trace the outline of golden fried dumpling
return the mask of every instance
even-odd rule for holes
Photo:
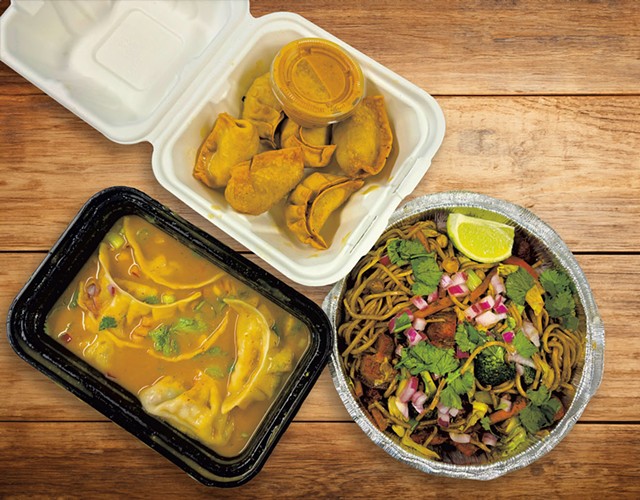
[[[350,177],[374,175],[381,171],[391,150],[393,137],[384,103],[384,96],[378,95],[364,98],[351,116],[347,119],[334,125],[332,133],[332,142],[337,146],[335,155],[338,165]]]
[[[234,167],[228,184],[225,190],[225,197],[230,206],[238,212],[253,215],[257,215],[265,212],[282,199],[299,183],[302,178],[304,169],[302,148],[286,148],[281,150],[268,151],[254,156],[251,160],[239,164]]]
[[[211,188],[225,187],[230,177],[231,168],[238,163],[248,160],[260,151],[261,145],[257,129],[252,123],[246,120],[237,120],[226,113],[220,113],[217,118],[210,133],[201,146],[198,152],[193,173],[194,177]]]
[[[243,98],[243,103],[242,118],[251,121],[256,126],[259,136],[275,144],[274,138],[276,129],[284,117],[284,113],[281,105],[273,93],[270,81],[270,73],[266,73],[255,80],[252,84]]]
[[[299,125],[290,119],[286,119],[283,125],[281,133],[281,143],[283,147],[301,147],[304,154],[304,163],[306,167],[323,167],[329,164],[336,148],[335,145],[330,144],[330,127],[305,128]]]
[[[287,225],[300,241],[319,249],[327,249],[328,245],[320,233],[327,220],[339,207],[343,205],[354,192],[361,188],[364,183],[363,179],[355,179],[343,176],[314,172],[296,187],[289,197],[285,211],[285,218]]]

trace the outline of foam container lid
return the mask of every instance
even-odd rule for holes
[[[147,141],[153,145],[152,168],[159,183],[183,202],[295,282],[315,287],[339,281],[371,247],[386,226],[389,216],[422,179],[444,137],[445,123],[442,111],[431,95],[297,14],[281,12],[254,18],[249,14],[249,1],[95,0],[91,2],[28,0],[14,0],[0,19],[0,59],[112,141],[129,144]],[[323,252],[301,244],[287,229],[281,205],[256,217],[237,213],[228,206],[222,191],[209,189],[191,176],[197,150],[221,111],[240,117],[242,97],[255,78],[268,71],[273,57],[284,44],[301,37],[322,37],[340,44],[361,64],[369,94],[383,94],[394,135],[393,150],[382,173],[366,179],[365,186],[340,209],[339,221],[331,227],[331,247]]]

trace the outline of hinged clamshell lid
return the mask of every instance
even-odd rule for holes
[[[15,0],[0,19],[0,59],[60,103],[113,141],[121,143],[134,143],[149,139],[157,125],[196,79],[200,71],[213,57],[222,58],[226,52],[222,47],[237,27],[250,17],[248,0],[222,0],[212,1],[184,0],[171,2],[143,0],[94,0],[87,2],[64,0]]]

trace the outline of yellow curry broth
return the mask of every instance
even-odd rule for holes
[[[180,405],[187,406],[191,403],[187,396],[163,395],[170,400],[148,411],[197,438],[222,455],[233,456],[242,450],[266,413],[271,403],[309,344],[309,331],[303,323],[140,217],[129,216],[118,221],[102,244],[101,250],[91,257],[49,313],[46,324],[47,332],[70,350],[126,389],[140,397],[161,380],[170,378],[187,392],[199,381],[204,381],[210,390],[199,406],[180,410]],[[211,428],[202,428],[202,421],[215,422]],[[243,340],[245,333],[257,339]],[[237,379],[242,379],[242,388],[237,387]],[[198,431],[188,432],[193,425]],[[243,373],[232,376],[240,368]]]

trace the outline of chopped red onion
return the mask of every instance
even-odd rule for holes
[[[493,308],[495,304],[495,299],[491,296],[486,296],[486,297],[476,303],[477,307],[481,310],[479,311],[484,311],[489,310]]]
[[[455,297],[461,297],[466,295],[470,292],[469,291],[468,287],[464,284],[456,284],[452,285],[447,288],[447,292],[451,295]]]
[[[490,282],[491,285],[495,294],[504,294],[506,290],[505,287],[502,277],[497,274],[494,274],[491,279]]]
[[[468,278],[467,274],[461,271],[456,273],[452,276],[452,285],[466,284],[467,278]]]
[[[450,422],[450,417],[448,413],[445,414],[439,413],[437,423],[442,427],[448,427]]]
[[[511,411],[512,403],[508,398],[503,397],[498,401],[500,401],[496,409],[499,410],[504,410],[507,412]]]
[[[505,303],[501,303],[496,305],[495,305],[493,309],[497,314],[507,314],[508,312],[508,308],[503,304]]]
[[[412,297],[411,302],[415,305],[417,309],[422,310],[424,310],[428,305],[427,301],[421,296],[417,295],[419,296],[416,296]]]
[[[421,341],[425,339],[425,336],[416,331],[412,326],[405,331],[410,347],[411,345],[412,347],[416,345]]]
[[[455,357],[455,358],[460,359],[465,359],[469,357],[470,355],[470,353],[462,351],[458,348],[456,348]]]
[[[422,318],[415,318],[412,324],[413,328],[418,331],[423,331],[425,328],[427,324],[426,319]]]
[[[511,353],[507,355],[507,360],[513,362],[519,363],[523,365],[528,366],[535,369],[536,368],[535,364],[530,358],[526,358],[521,355],[517,353]]]
[[[513,342],[515,335],[513,331],[507,331],[502,333],[502,337],[505,343],[509,343]]]
[[[388,254],[384,254],[386,255],[381,256],[379,260],[380,263],[385,266],[389,266],[391,263],[390,256],[389,258]]]
[[[397,397],[395,400],[396,406],[398,409],[407,420],[409,419],[409,414],[408,407],[407,403],[405,403],[401,402]]]
[[[520,363],[516,363],[516,373],[521,376],[524,374],[524,368]]]
[[[481,325],[487,327],[491,326],[502,320],[508,316],[505,314],[497,314],[491,311],[486,311],[476,317],[476,322]]]
[[[395,352],[396,356],[401,357],[403,349],[403,346],[400,344],[396,347]]]
[[[465,318],[470,321],[474,319],[479,313],[477,310],[477,306],[476,308],[474,304],[465,309],[464,312]]]
[[[437,406],[438,412],[440,414],[447,414],[448,416],[450,408],[444,405],[443,403],[439,402]]]
[[[427,301],[429,304],[437,300],[439,296],[438,294],[438,290],[436,288],[436,290],[427,296]]]
[[[449,414],[450,416],[455,418],[458,414],[460,410],[456,408],[453,407],[449,409]]]
[[[449,275],[445,274],[443,274],[440,281],[440,286],[445,290],[454,283],[452,279]]]
[[[527,337],[536,347],[540,347],[540,340],[538,331],[532,323],[528,321],[523,321],[522,328],[523,332]]]
[[[411,399],[412,405],[418,413],[422,413],[424,410],[424,403],[428,400],[428,396],[424,392],[420,391],[416,391]]]
[[[472,437],[468,434],[461,433],[449,432],[449,435],[452,441],[462,444],[470,443]]]
[[[486,445],[487,446],[496,446],[498,441],[496,436],[489,432],[485,432],[482,437],[482,443]]]
[[[412,376],[408,379],[404,388],[399,396],[399,400],[403,403],[407,403],[412,397],[418,388],[418,379],[416,376]]]

